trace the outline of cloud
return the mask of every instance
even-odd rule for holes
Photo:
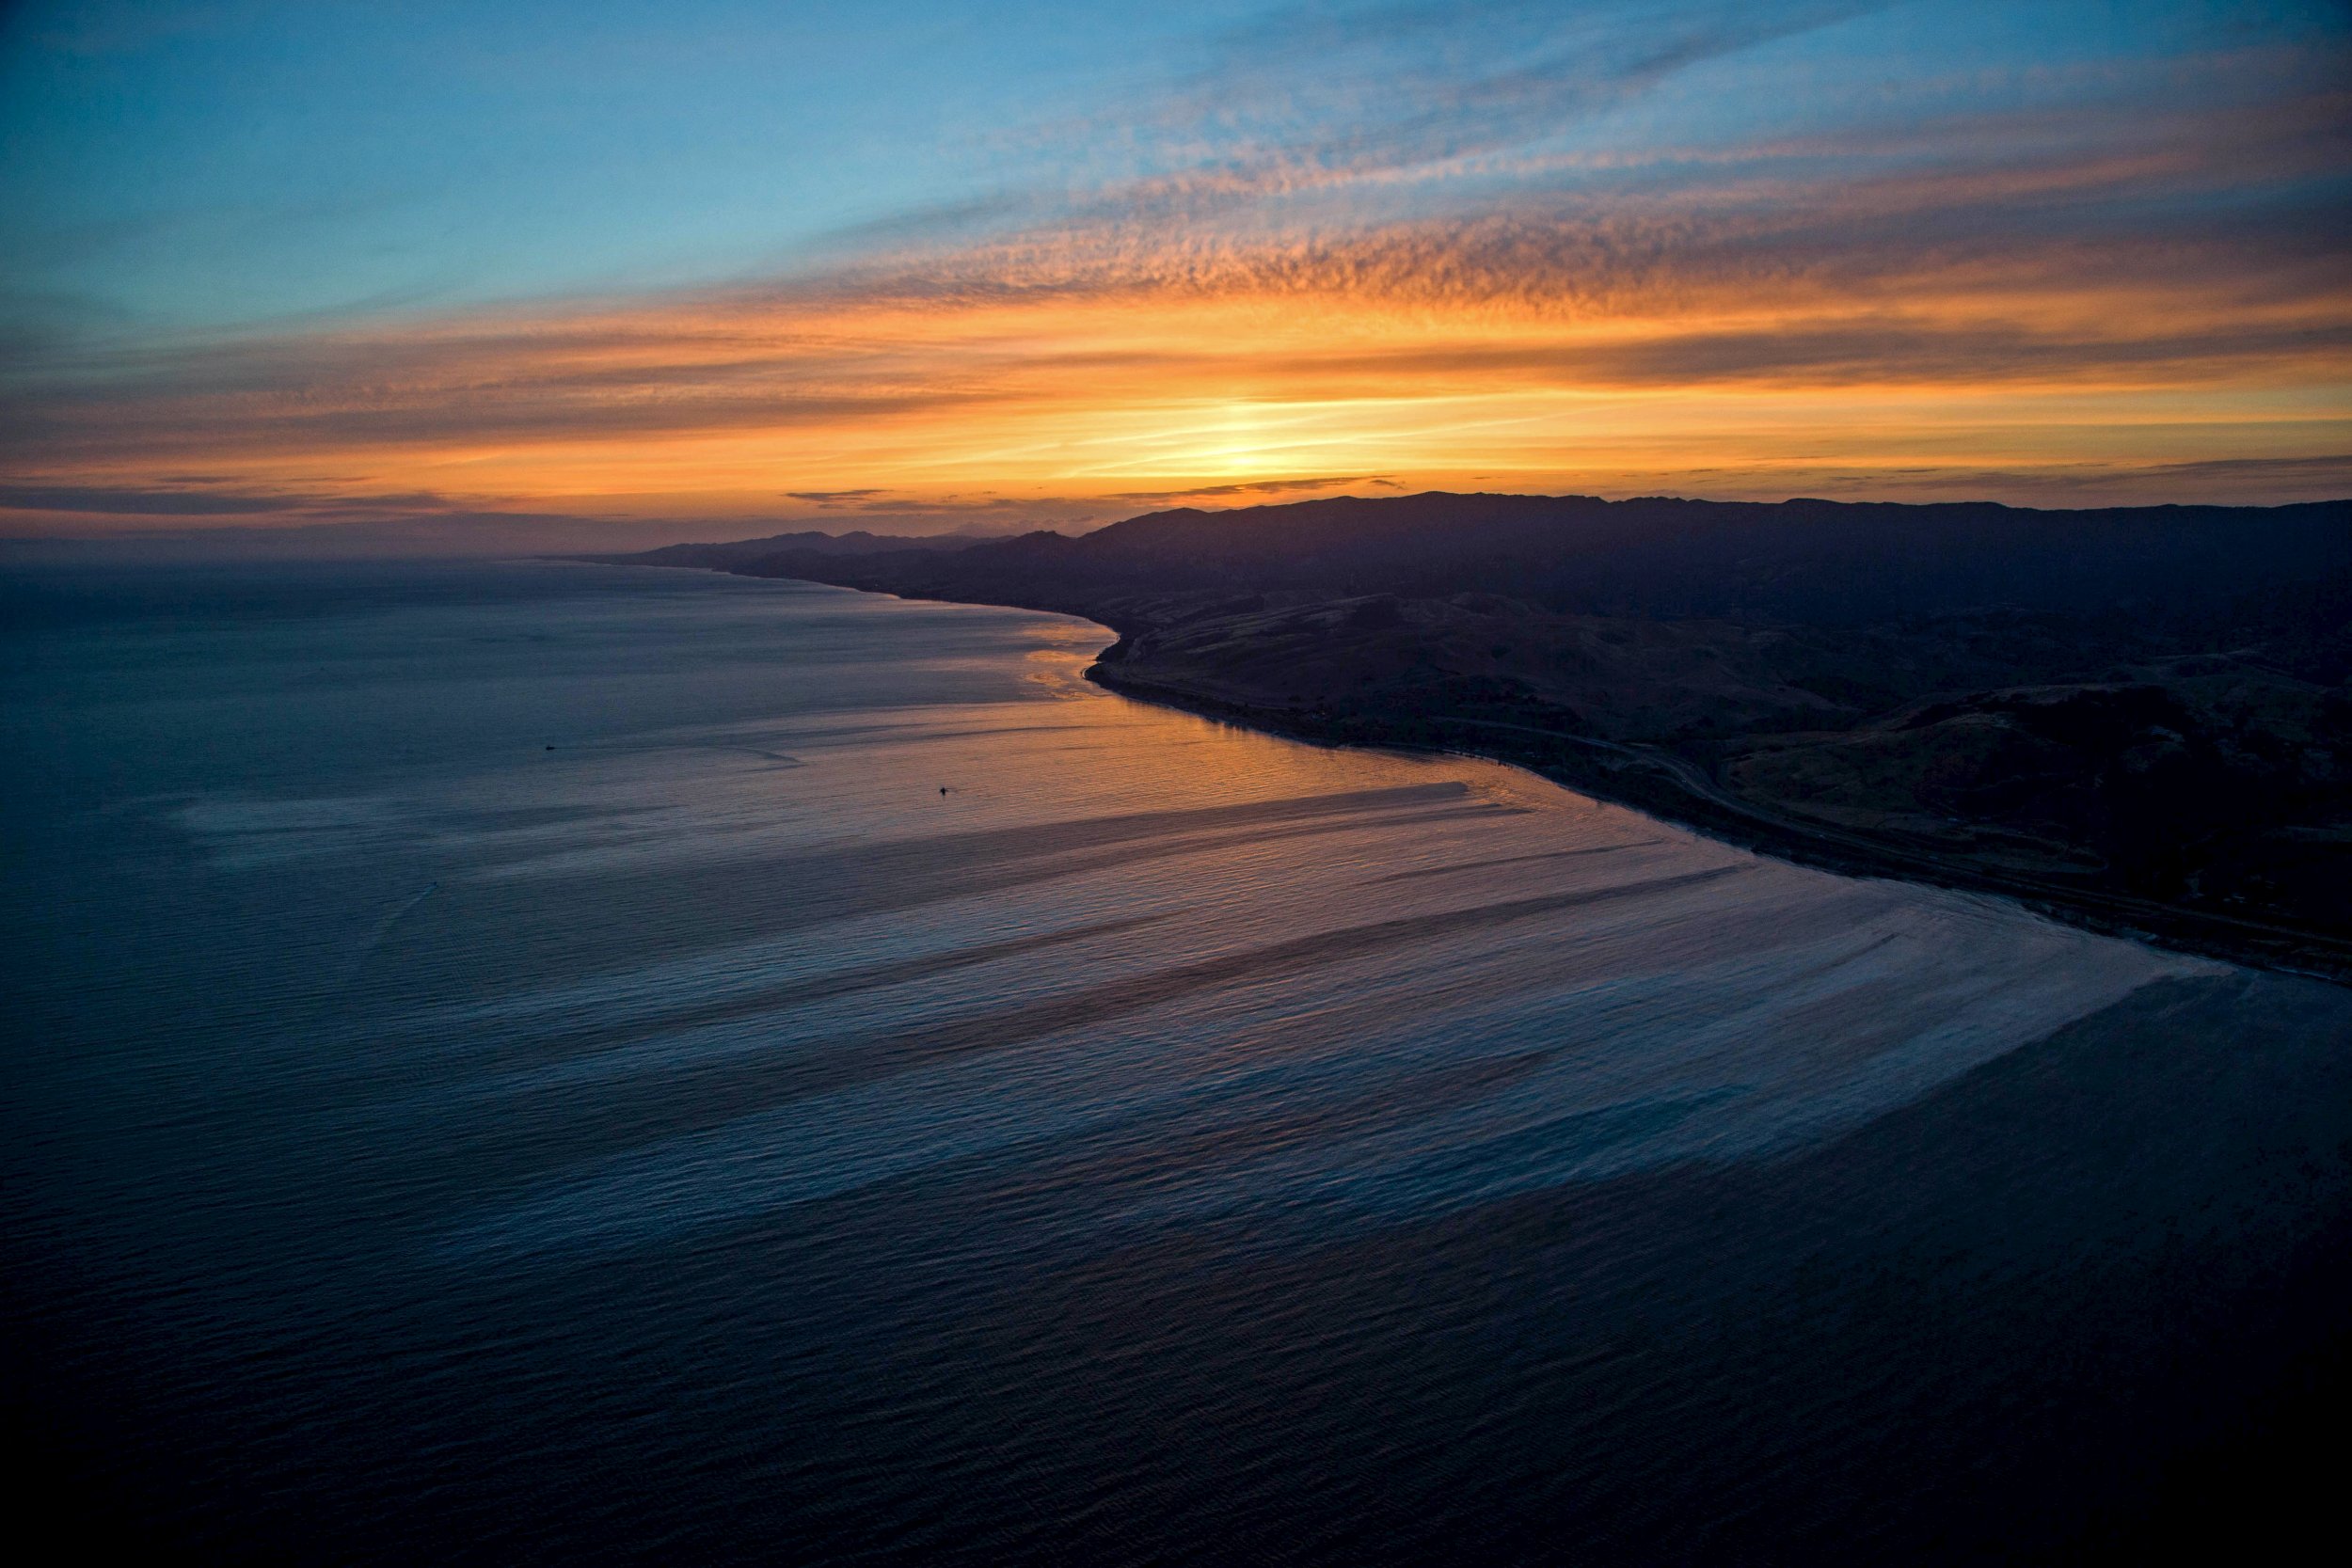
[[[2352,453],[2304,456],[2223,459],[2153,465],[2140,473],[2158,482],[2215,480],[2229,483],[2243,481],[2297,485],[2320,485],[2340,495],[2352,496]]]
[[[110,486],[40,485],[0,484],[0,510],[103,514],[119,515],[241,515],[294,510],[304,504],[298,499],[277,495]]]
[[[1959,465],[1906,470],[1871,469],[1818,475],[1806,487],[1822,494],[1909,499],[1998,499],[2016,504],[2053,508],[2150,504],[2268,504],[2352,498],[2352,454],[2269,458],[2210,460],[2181,463],[2060,462],[2029,468],[2003,468]],[[1766,483],[1769,494],[1786,494],[1787,476],[1774,474]],[[1757,475],[1743,475],[1731,483],[1752,486]]]
[[[1887,0],[1695,0],[1665,7],[1649,0],[1592,0],[1571,8],[1548,0],[1507,0],[1477,6],[1406,3],[1295,6],[1262,15],[1210,40],[1199,68],[1154,97],[1090,118],[1032,125],[1021,139],[1066,166],[1074,149],[1096,177],[1056,189],[1005,190],[984,200],[941,208],[898,231],[958,233],[1017,215],[1066,224],[1117,212],[1132,219],[1196,222],[1265,198],[1376,184],[1558,138],[1569,126],[1640,95],[1691,67],[1885,8]]]
[[[178,487],[183,484],[208,483],[199,476],[181,476],[153,486],[0,483],[0,511],[80,514],[130,517],[239,517],[280,514],[328,515],[344,517],[389,513],[432,513],[456,510],[460,503],[432,493],[354,494],[342,491],[293,492]]]
[[[1394,483],[1380,476],[1358,476],[1283,478],[1167,490],[1119,492],[1106,499],[1122,501],[1161,502],[1169,500],[1321,491],[1357,483],[1369,483],[1395,488]]]
[[[1076,409],[1220,400],[1257,404],[1530,388],[2052,385],[2207,386],[2265,378],[2283,387],[2338,380],[2352,331],[2352,295],[2307,209],[2273,221],[2029,242],[1966,231],[1951,244],[1894,245],[1903,215],[1859,198],[1796,216],[1516,217],[1463,226],[1410,225],[1322,243],[1073,271],[1062,287],[928,292],[906,279],[657,298],[615,307],[91,354],[72,377],[22,378],[0,393],[0,456],[23,482],[138,455],[151,475],[265,454],[319,471],[380,468],[384,453],[619,450],[615,442],[765,436],[787,446],[924,422],[951,451],[956,430]],[[890,485],[808,483],[784,493],[822,507],[871,500]],[[153,504],[220,510],[199,492]]]

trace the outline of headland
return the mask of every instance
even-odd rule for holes
[[[1080,614],[1116,634],[1089,675],[1108,689],[1316,742],[1458,750],[1529,768],[1571,787],[1764,852],[1828,869],[1999,893],[2076,924],[2263,967],[2352,980],[2352,501],[2270,508],[2164,507],[2052,513],[1982,504],[1749,503],[1438,494],[1138,516],[1076,538],[1045,531],[993,542],[781,538],[589,559],[798,578],[900,595]]]

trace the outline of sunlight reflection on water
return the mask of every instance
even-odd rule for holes
[[[1315,749],[1125,700],[1082,680],[1102,629],[1055,617],[678,574],[517,564],[240,579],[235,613],[155,615],[91,590],[86,619],[53,614],[11,667],[4,716],[20,774],[4,937],[22,955],[8,1174],[12,1242],[115,1377],[103,1399],[167,1402],[168,1453],[243,1529],[281,1497],[332,1497],[334,1557],[628,1556],[659,1540],[697,1560],[1188,1555],[1206,1561],[1287,1530],[1302,1561],[1431,1560],[1482,1541],[1494,1560],[1551,1560],[1556,1531],[1690,1543],[1748,1511],[1784,1507],[1837,1541],[1853,1508],[1963,1479],[2053,1371],[2095,1364],[2068,1341],[2036,1373],[2008,1347],[2098,1316],[2052,1309],[2052,1279],[2091,1306],[2143,1288],[2070,1261],[2184,1246],[2205,1214],[2278,1212],[2279,1258],[2318,1222],[2274,1189],[2336,1147],[2342,993],[2092,937],[1992,899],[1782,865],[1474,759]],[[2124,1065],[2005,1091],[1997,1069],[2072,1022]],[[1955,1110],[1878,1149],[1867,1135],[1990,1063],[1988,1123]],[[1946,1350],[1979,1325],[2011,1338],[1972,1361]],[[2235,1165],[2225,1132],[2281,1139]]]
[[[385,1069],[403,1088],[370,1115],[484,1151],[444,1244],[455,1251],[643,1245],[951,1164],[1068,1191],[1058,1226],[1105,1234],[1246,1211],[1308,1223],[1374,1222],[1677,1159],[1738,1159],[1836,1132],[2161,977],[2211,968],[2057,927],[1987,898],[1817,874],[1759,859],[1474,759],[1312,749],[1102,692],[1081,678],[1101,632],[1057,618],[813,594],[788,602],[812,618],[863,621],[897,690],[885,715],[844,714],[774,673],[783,712],[631,730],[437,777],[394,795],[199,799],[176,820],[224,871],[386,853],[414,860],[437,891],[371,929],[330,1052],[343,1072]]]

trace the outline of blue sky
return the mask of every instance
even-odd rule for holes
[[[1097,114],[1154,81],[1220,19],[1214,6],[1154,24],[1149,8],[1065,5],[787,7],[707,4],[30,6],[15,16],[0,63],[10,282],[18,289],[165,325],[205,324],[707,279],[796,264],[849,230],[955,202],[996,183],[1053,174],[1053,158],[1019,149],[1020,132],[1056,115]]]
[[[210,325],[712,280],[803,267],[892,237],[891,224],[1228,162],[1266,142],[1385,157],[1406,166],[1453,148],[1501,154],[1546,148],[1637,150],[1965,111],[2023,113],[2123,79],[2133,64],[2343,34],[2338,8],[1994,4],[1653,6],[1193,5],[999,4],[341,4],[22,6],[0,48],[0,194],[9,288],[100,321]],[[1482,183],[1475,171],[1376,200],[1440,205]],[[1658,56],[1661,87],[1618,102],[1609,78],[1642,67]],[[1516,71],[1550,77],[1522,96],[1476,90]]]

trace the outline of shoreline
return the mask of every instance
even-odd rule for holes
[[[1130,674],[1123,667],[1126,647],[1148,626],[1125,626],[1103,607],[1025,594],[1023,599],[915,592],[872,583],[794,577],[776,578],[915,601],[967,604],[1070,616],[1101,627],[1113,638],[1084,673],[1087,681],[1117,694],[1311,744],[1460,753],[1524,769],[1550,783],[1746,850],[1838,875],[1889,879],[2002,896],[2040,915],[2098,934],[2229,963],[2352,988],[2352,941],[2061,883],[1769,813],[1723,792],[1688,761],[1659,749],[1476,719],[1425,715],[1333,717],[1252,705]],[[628,562],[660,570],[715,570],[723,575],[752,575],[723,567]]]
[[[2352,945],[2310,933],[2182,910],[2123,895],[2057,886],[2019,873],[2004,873],[1771,816],[1692,783],[1690,764],[1652,750],[1524,728],[1525,744],[1496,744],[1496,736],[1445,736],[1443,730],[1517,730],[1478,720],[1424,717],[1385,722],[1359,718],[1327,721],[1310,714],[1256,707],[1118,673],[1114,643],[1084,673],[1089,681],[1117,694],[1309,743],[1458,753],[1521,768],[1554,784],[1748,851],[1843,876],[1882,879],[2002,896],[2040,915],[2100,934],[2194,956],[2340,985],[2352,985]],[[1568,760],[1581,751],[1594,765],[1580,768]]]

